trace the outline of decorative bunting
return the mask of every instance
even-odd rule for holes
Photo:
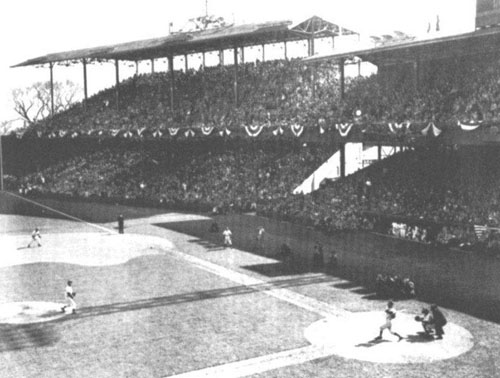
[[[219,131],[219,135],[222,136],[227,135],[225,136],[229,136],[231,133],[231,132],[228,128],[224,128],[226,129]]]
[[[131,138],[133,136],[132,132],[128,131],[127,131],[121,135],[125,138]]]
[[[115,137],[119,134],[120,130],[114,129],[112,130],[110,130],[110,134],[111,136]]]
[[[179,130],[179,128],[168,128],[168,129],[170,136],[176,136]]]
[[[192,129],[189,129],[184,133],[185,137],[189,137],[191,136],[192,138],[195,134],[195,133]]]
[[[459,121],[458,120],[458,125],[460,126],[463,131],[472,131],[478,128],[482,123],[482,121],[466,123],[462,123]]]
[[[441,130],[435,126],[433,122],[430,122],[427,127],[422,130],[421,133],[425,136],[427,136],[429,134],[429,130],[431,132],[432,136],[436,137],[440,135],[442,131],[443,130]]]
[[[52,139],[56,137],[56,134],[53,132],[51,132],[48,136],[49,139]]]
[[[296,137],[300,137],[300,136],[303,132],[304,131],[304,127],[300,125],[296,124],[292,124],[290,127],[293,133]]]
[[[71,139],[72,138],[75,138],[80,134],[76,131],[74,131],[74,132],[70,134]]]
[[[321,126],[319,126],[319,132],[321,135],[325,133],[325,129]]]
[[[400,123],[388,123],[388,126],[390,130],[393,134],[395,134],[399,132],[408,130],[411,124],[410,122],[404,122]]]
[[[262,131],[264,127],[265,126],[254,125],[250,125],[252,126],[245,126],[245,129],[248,135],[252,137],[257,137]]]
[[[138,129],[136,130],[137,134],[139,137],[143,137],[143,133],[146,129],[146,127],[142,127],[144,128]]]
[[[207,136],[211,134],[214,128],[213,126],[208,126],[202,125],[201,128],[203,135],[205,135]]]
[[[37,131],[36,133],[39,139],[40,138],[42,137],[42,132],[41,131]]]
[[[152,133],[152,134],[154,138],[159,138],[163,135],[161,131],[159,130],[157,130]]]
[[[64,137],[67,133],[67,131],[63,130],[59,130],[58,135],[60,138]]]
[[[335,128],[337,129],[342,137],[346,137],[349,133],[353,125],[353,123],[339,123],[341,124],[336,124]]]
[[[273,129],[273,133],[275,136],[282,135],[284,132],[281,126],[278,126],[274,131]]]

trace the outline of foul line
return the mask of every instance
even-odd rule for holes
[[[193,371],[172,376],[171,378],[240,378],[292,365],[304,363],[313,360],[326,357],[332,355],[332,351],[328,348],[317,346],[306,346],[308,347],[299,348],[276,353],[226,364]]]
[[[339,316],[347,313],[343,310],[339,310],[329,304],[301,294],[286,289],[278,288],[269,290],[269,289],[256,290],[265,294],[287,302],[301,308],[317,314],[323,317]],[[172,251],[176,256],[195,265],[204,270],[244,286],[261,286],[269,283],[268,282],[240,273],[191,255],[177,251]]]
[[[241,378],[288,366],[295,365],[330,356],[334,354],[331,348],[315,345],[283,351],[262,356],[197,370],[170,376],[170,378]],[[287,289],[270,289],[264,289],[255,288],[255,290],[267,295],[287,302],[301,308],[317,314],[323,317],[342,316],[348,311],[338,309],[324,302],[294,292]],[[176,257],[192,264],[208,272],[245,286],[250,286],[266,284],[267,282],[229,269],[194,256],[173,250],[170,252]]]
[[[91,223],[88,222],[84,220],[73,216],[62,212],[42,204],[37,202],[18,195],[7,191],[2,192],[4,193],[31,203],[42,208],[46,209],[50,211],[66,217],[88,225],[90,226],[112,234],[116,232],[115,231],[111,229]]]

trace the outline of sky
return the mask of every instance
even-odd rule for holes
[[[168,24],[173,21],[174,29],[181,28],[189,18],[205,15],[205,6],[208,1],[208,13],[224,17],[227,21],[239,24],[275,20],[290,20],[298,22],[316,15],[366,36],[386,34],[398,30],[413,35],[425,35],[429,21],[435,23],[436,15],[440,16],[441,35],[466,32],[474,29],[475,0],[252,0],[248,1],[230,0],[89,0],[82,1],[61,0],[8,0],[0,2],[0,34],[2,51],[0,55],[0,122],[17,118],[13,110],[12,89],[27,87],[36,82],[49,80],[49,68],[9,68],[13,65],[28,59],[49,53],[164,36],[168,34]],[[93,93],[114,83],[114,68],[109,64],[89,66],[89,92]],[[55,66],[54,81],[72,80],[82,86],[82,67]]]

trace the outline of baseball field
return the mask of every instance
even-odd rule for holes
[[[365,288],[330,274],[281,269],[281,261],[271,257],[223,247],[221,243],[199,239],[173,230],[181,222],[197,222],[206,218],[198,215],[162,212],[157,210],[107,207],[103,205],[83,205],[89,213],[71,214],[70,207],[59,207],[45,201],[42,207],[32,202],[20,212],[6,211],[0,215],[0,377],[300,377],[500,377],[500,325],[447,308],[442,308],[448,320],[443,340],[433,340],[422,335],[422,327],[413,317],[430,304],[415,299],[395,301],[397,316],[392,322],[393,330],[405,337],[401,340],[387,332],[378,341],[379,328],[385,321],[386,299],[373,296]],[[77,305],[76,314],[61,309],[66,303],[65,288],[67,280],[72,280]],[[36,227],[40,228],[42,247],[27,246]],[[126,214],[125,233],[116,232],[116,213]],[[1,202],[23,201],[2,193]],[[233,234],[234,240],[244,235]]]

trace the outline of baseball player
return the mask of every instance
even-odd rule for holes
[[[32,232],[31,237],[32,239],[28,245],[27,248],[31,248],[32,243],[36,242],[38,247],[40,247],[42,246],[41,241],[40,243],[42,237],[41,236],[39,228],[34,228],[36,229]]]
[[[265,231],[264,227],[260,226],[257,231],[256,244],[255,250],[258,251],[262,251],[263,249],[263,243],[264,239]]]
[[[76,314],[76,303],[74,299],[76,295],[72,287],[72,281],[68,279],[67,284],[67,285],[65,289],[65,297],[67,301],[67,305],[63,306],[60,310],[64,313],[66,308],[69,307],[72,311],[73,314]]]
[[[423,308],[421,312],[421,315],[415,317],[415,320],[421,322],[426,335],[432,337],[432,336],[434,329],[434,320],[432,314],[427,308]]]
[[[394,307],[394,303],[390,300],[387,304],[387,308],[385,310],[385,314],[386,320],[384,324],[380,327],[380,332],[379,336],[374,339],[377,340],[381,340],[382,338],[383,331],[386,329],[392,334],[398,337],[398,341],[400,341],[404,338],[401,335],[396,332],[392,331],[392,321],[396,316],[396,311]]]
[[[229,228],[230,227],[226,227],[224,231],[223,230],[224,244],[225,247],[229,247],[232,246],[232,241],[231,236],[232,238],[232,233]]]

